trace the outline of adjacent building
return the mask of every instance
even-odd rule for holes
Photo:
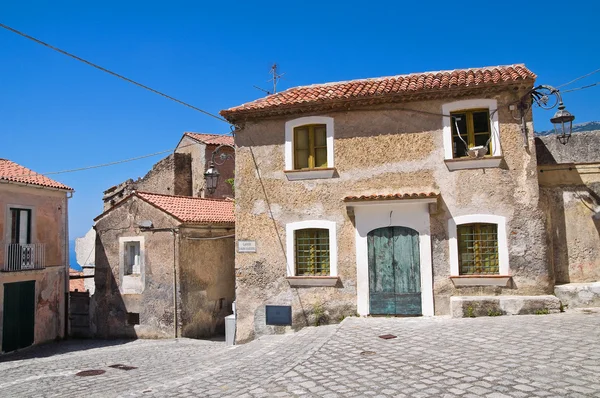
[[[0,230],[3,234],[0,249],[0,319],[1,351],[8,352],[31,345],[64,337],[66,326],[66,297],[68,293],[68,200],[72,195],[73,191],[70,187],[46,177],[7,159],[0,159]]]
[[[236,238],[251,242],[252,250],[236,255],[236,290],[237,342],[244,342],[260,335],[325,322],[335,322],[349,315],[442,315],[467,316],[558,311],[559,301],[553,296],[554,280],[547,243],[545,213],[541,207],[531,113],[522,122],[512,107],[533,88],[536,75],[521,64],[514,65],[423,73],[295,87],[221,112],[222,116],[236,126]]]
[[[551,266],[556,284],[555,293],[564,305],[570,308],[581,307],[600,307],[600,152],[600,130],[574,134],[566,145],[562,145],[552,136],[536,137],[536,146],[541,199],[547,215],[547,232]]]
[[[146,176],[135,181],[131,179],[104,192],[104,212],[95,219],[94,232],[79,242],[82,259],[89,251],[94,253],[94,287],[90,305],[91,334],[102,338],[125,337],[143,337],[148,338],[181,337],[202,338],[224,333],[224,317],[231,314],[235,294],[234,287],[234,225],[233,186],[224,180],[234,177],[233,137],[185,132],[173,154],[158,162]],[[206,192],[204,181],[204,173],[216,149],[230,158],[220,166],[221,182],[214,192]],[[88,246],[91,239],[95,239],[93,251]]]

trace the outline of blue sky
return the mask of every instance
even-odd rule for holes
[[[279,89],[300,85],[424,71],[524,63],[537,74],[539,84],[559,85],[600,67],[600,42],[597,30],[600,3],[591,1],[463,2],[458,3],[427,1],[303,2],[93,1],[34,1],[0,2],[0,22],[213,113],[262,96],[252,85],[268,88],[269,68],[276,61],[285,74]],[[184,131],[228,133],[229,126],[43,47],[0,28],[0,155],[40,172],[58,171],[119,160],[173,148]],[[102,191],[128,178],[143,176],[160,157],[100,169],[51,176],[77,190],[70,204],[70,238],[83,235],[102,208]],[[600,120],[600,86],[563,95],[566,105],[579,122]],[[536,130],[549,130],[552,111],[535,111]],[[600,73],[573,84],[572,88],[600,81]]]

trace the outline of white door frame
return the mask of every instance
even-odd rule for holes
[[[357,313],[362,316],[369,315],[369,280],[367,236],[370,231],[383,227],[395,226],[412,228],[419,233],[420,267],[422,314],[426,316],[434,316],[432,257],[430,230],[429,203],[435,203],[437,198],[425,199],[392,201],[370,201],[354,203],[348,203],[348,207],[353,207],[355,216],[355,231],[357,274]]]

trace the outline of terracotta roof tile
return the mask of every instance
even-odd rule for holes
[[[221,115],[230,120],[234,120],[237,116],[253,114],[273,112],[277,109],[324,104],[333,102],[386,97],[394,97],[413,94],[443,92],[453,89],[460,89],[519,82],[528,80],[533,82],[537,76],[522,64],[444,71],[418,73],[405,75],[355,80],[295,87],[245,104],[221,111]]]
[[[135,192],[134,194],[185,223],[234,223],[235,221],[233,200],[225,199],[212,199],[193,197],[167,195],[143,192]]]
[[[234,140],[232,136],[224,135],[210,134],[187,132],[185,132],[184,135],[196,140],[204,143],[207,145],[220,145],[225,144],[230,145],[234,145]]]
[[[0,181],[5,181],[26,184],[61,189],[73,191],[71,190],[73,189],[61,183],[44,176],[16,163],[6,159],[0,159]]]
[[[344,197],[344,201],[350,202],[353,201],[362,201],[385,200],[413,199],[437,198],[439,195],[438,193],[430,192],[428,193],[407,193],[403,194],[399,193],[393,194],[375,194],[371,195],[351,196]]]

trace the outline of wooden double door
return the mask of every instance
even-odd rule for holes
[[[367,239],[368,249],[369,283],[369,291],[370,315],[422,315],[420,265],[419,235],[417,231],[406,227],[391,226],[376,229],[368,233]]]

